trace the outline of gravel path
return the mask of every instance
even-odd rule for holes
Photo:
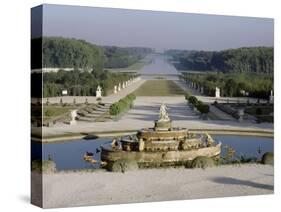
[[[74,172],[51,174],[43,176],[43,188],[44,208],[76,206],[85,205],[113,204],[139,202],[173,200],[222,197],[249,195],[273,194],[273,185],[274,181],[273,172],[273,167],[265,165],[256,165],[231,166],[223,166],[204,170],[200,169],[189,169],[179,168],[142,170],[124,173],[98,172],[94,173],[84,172]],[[33,183],[36,183],[37,175],[33,173]]]

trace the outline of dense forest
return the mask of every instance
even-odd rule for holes
[[[43,67],[68,68],[94,69],[102,69],[104,64],[105,58],[104,54],[103,49],[96,46],[85,41],[81,40],[60,38],[61,37],[44,37],[42,42],[43,60]]]
[[[244,96],[247,92],[249,97],[263,98],[268,99],[270,92],[273,88],[273,76],[268,74],[244,73],[239,74],[237,73],[225,73],[219,72],[221,73],[197,74],[186,73],[182,75],[182,78],[187,81],[196,83],[200,87],[204,87],[204,94],[211,96],[214,96],[215,92],[215,87],[219,87],[221,92],[221,96],[226,96],[233,97]]]
[[[197,51],[175,50],[169,50],[164,53],[172,56],[175,67],[179,70],[207,71],[217,71],[227,73],[267,73],[273,74],[273,47],[252,47],[250,48],[244,48],[232,49],[220,51]]]
[[[136,63],[145,57],[147,54],[152,53],[152,49],[139,47],[129,47],[125,48],[109,46],[104,46],[104,53],[106,57],[106,62],[105,60],[104,67],[107,68],[126,68]]]
[[[111,68],[125,68],[137,62],[143,58],[148,53],[152,52],[152,50],[148,48],[136,47],[127,47],[99,46],[90,43],[83,40],[70,39],[59,37],[44,37],[42,42],[43,54],[43,67],[62,68],[94,69]]]

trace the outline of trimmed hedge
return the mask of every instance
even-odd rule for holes
[[[109,111],[110,115],[117,115],[131,108],[132,108],[133,104],[133,102],[136,98],[135,94],[131,93],[132,94],[129,94],[123,98],[119,100],[120,101],[114,103],[110,106]]]
[[[188,100],[190,96],[192,96],[191,92],[187,91],[185,94],[185,99]]]
[[[194,96],[189,96],[188,99],[189,103],[190,103],[195,107],[196,107],[199,112],[203,114],[205,114],[209,113],[209,105],[205,104],[201,101],[200,101]]]
[[[202,114],[206,114],[209,113],[209,105],[205,104],[201,104],[203,105],[197,105],[197,106],[198,112],[199,110]]]
[[[190,96],[188,99],[189,103],[190,103],[195,106],[196,106],[196,105],[198,101],[198,99],[194,96]]]

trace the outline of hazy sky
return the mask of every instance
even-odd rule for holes
[[[273,19],[225,16],[189,14],[185,13],[161,12],[134,10],[113,9],[71,6],[43,5],[43,36],[59,36],[71,38],[83,39],[98,45],[135,46],[141,46],[155,48],[158,50],[169,49],[220,50],[222,49],[253,46],[273,46],[274,42],[274,24]]]

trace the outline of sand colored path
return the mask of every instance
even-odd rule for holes
[[[178,169],[156,169],[144,170],[122,173],[100,172],[88,173],[90,172],[79,173],[75,172],[44,175],[43,180],[44,184],[43,189],[44,207],[48,208],[53,207],[60,207],[86,205],[113,204],[139,202],[173,200],[235,196],[246,195],[273,194],[273,167],[265,165],[242,165],[241,167],[235,166],[228,166],[205,169],[186,169],[182,168]]]

